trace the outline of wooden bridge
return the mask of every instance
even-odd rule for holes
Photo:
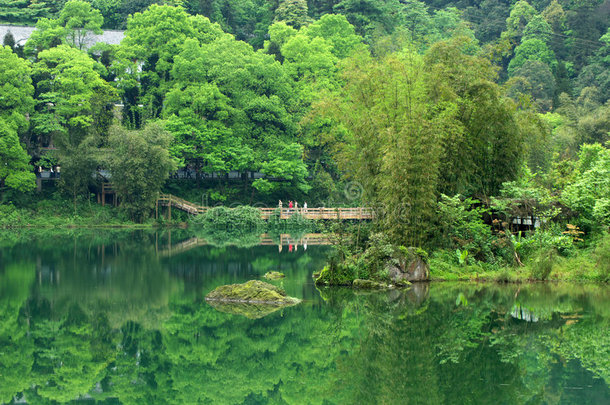
[[[274,215],[280,214],[280,219],[288,219],[293,215],[299,213],[304,219],[321,220],[368,220],[372,219],[374,214],[372,209],[360,207],[352,208],[309,208],[305,209],[300,207],[298,209],[292,208],[282,208],[280,213],[279,208],[257,208],[260,210],[262,219],[267,220]],[[205,214],[211,207],[200,206],[193,203],[170,194],[161,194],[157,200],[156,207],[156,218],[159,214],[159,206],[164,206],[168,207],[168,216],[171,220],[171,213],[172,207],[193,215]]]

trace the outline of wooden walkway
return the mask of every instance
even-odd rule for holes
[[[358,207],[354,208],[306,208],[291,209],[283,207],[281,214],[281,219],[287,219],[296,213],[300,214],[304,219],[321,220],[369,220],[373,218],[373,211],[369,208]],[[157,200],[156,213],[158,218],[158,206],[164,206],[168,207],[168,214],[171,219],[171,211],[172,207],[193,215],[203,214],[212,207],[200,206],[170,194],[161,194]],[[277,212],[278,208],[259,208],[262,219],[267,220]]]

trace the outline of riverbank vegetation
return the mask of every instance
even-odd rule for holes
[[[0,2],[4,23],[36,23],[36,29],[24,44],[7,34],[0,49],[0,208],[0,227],[26,224],[152,223],[156,195],[162,190],[202,204],[277,206],[278,200],[308,202],[309,206],[370,206],[377,214],[372,226],[360,225],[338,245],[328,269],[344,268],[352,276],[384,277],[388,265],[404,259],[404,251],[418,252],[432,264],[431,278],[553,279],[568,278],[607,281],[608,232],[610,225],[609,16],[601,1],[506,2],[494,0],[482,4],[417,1],[212,1],[141,2],[72,0],[65,2]],[[244,207],[239,213],[218,209],[214,217],[196,219],[210,229],[259,228],[262,222]],[[97,207],[95,195],[110,181],[120,208]],[[93,36],[108,28],[125,30],[120,44],[91,44]],[[57,180],[43,180],[42,172],[52,170]],[[37,178],[43,194],[35,192]]]

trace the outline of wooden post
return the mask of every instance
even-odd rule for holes
[[[172,198],[171,193],[169,197],[168,211],[169,221],[171,221],[172,205]],[[170,233],[171,235],[171,230]]]

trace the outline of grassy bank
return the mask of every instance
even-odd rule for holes
[[[453,281],[467,281],[471,280],[505,282],[554,281],[610,282],[610,234],[606,233],[587,247],[572,250],[567,254],[563,254],[553,249],[549,249],[535,252],[524,259],[521,264],[505,265],[492,265],[474,260],[471,262],[461,259],[459,252],[441,251],[432,254],[429,262],[430,266],[430,279],[436,281],[442,280]]]
[[[561,227],[554,226],[548,229],[507,237],[504,233],[492,234],[485,238],[467,240],[462,238],[460,247],[447,248],[431,247],[426,251],[422,249],[411,249],[397,245],[384,233],[370,233],[368,228],[352,229],[347,233],[336,232],[334,238],[334,248],[325,267],[316,281],[326,285],[350,285],[358,278],[377,282],[395,284],[396,268],[410,273],[416,264],[414,254],[429,265],[429,279],[433,281],[474,281],[519,282],[553,280],[609,283],[610,279],[610,232],[602,231],[581,238],[582,233],[572,226],[568,226],[568,231],[562,231]]]
[[[59,192],[40,194],[40,198],[22,198],[14,202],[10,201],[0,204],[0,229],[27,228],[121,227],[132,228],[149,228],[157,226],[173,226],[191,224],[204,227],[211,231],[221,231],[236,235],[247,234],[259,231],[259,234],[272,231],[281,232],[296,230],[312,232],[318,228],[316,221],[308,220],[296,214],[287,219],[280,219],[278,214],[272,216],[267,222],[261,219],[260,212],[257,208],[248,206],[241,206],[231,209],[224,207],[217,207],[200,216],[194,217],[182,211],[174,209],[172,213],[172,221],[167,221],[164,212],[160,212],[159,219],[149,218],[142,223],[133,222],[121,209],[110,205],[102,206],[92,199],[88,201],[84,199],[79,199],[76,204],[70,199],[63,196]]]
[[[155,226],[159,223],[151,219],[142,223],[133,222],[117,208],[110,206],[102,206],[93,201],[79,199],[75,205],[73,200],[64,197],[58,193],[49,193],[38,198],[25,198],[15,201],[6,201],[0,205],[0,228],[8,229],[17,228],[61,228],[84,227],[118,227],[143,228]]]
[[[45,210],[40,211],[24,208],[17,208],[12,205],[0,205],[0,228],[5,229],[28,228],[65,228],[86,227],[149,228],[157,225],[157,221],[148,221],[144,223],[136,223],[121,216],[116,209],[92,205],[91,207],[81,207],[65,213],[63,209]]]

